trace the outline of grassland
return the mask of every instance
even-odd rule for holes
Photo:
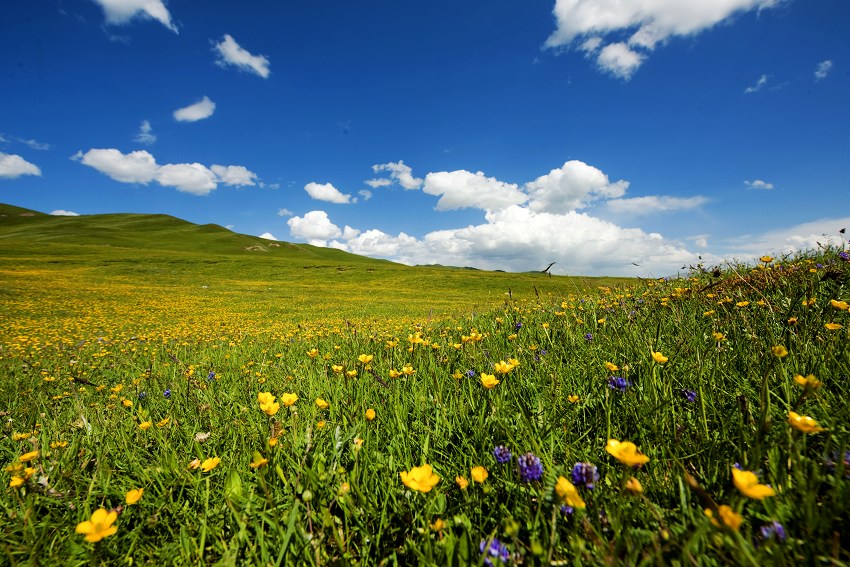
[[[60,219],[6,206],[0,212],[0,393],[5,432],[0,444],[7,488],[0,497],[0,556],[11,564],[379,564],[492,565],[525,564],[842,564],[849,561],[850,481],[848,295],[850,267],[844,250],[827,249],[750,266],[725,266],[720,273],[696,268],[681,280],[600,280],[429,267],[406,267],[311,247],[272,243],[167,217],[120,215]]]

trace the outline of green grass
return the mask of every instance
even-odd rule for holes
[[[26,222],[54,222],[52,218],[20,217],[0,226],[0,279],[4,291],[0,324],[0,405],[6,429],[0,444],[6,484],[34,469],[20,487],[3,489],[0,554],[9,564],[289,564],[481,565],[480,545],[497,538],[509,552],[508,564],[746,564],[843,564],[850,561],[850,465],[842,457],[849,449],[850,314],[829,302],[850,300],[850,266],[832,248],[779,260],[764,267],[726,266],[719,278],[698,269],[684,280],[605,282],[584,279],[401,266],[304,246],[250,253],[218,230],[212,243],[196,226],[165,218],[136,219],[122,215],[51,229],[67,238],[57,242]],[[595,488],[577,487],[585,506],[565,515],[554,485],[581,461],[598,467]],[[73,530],[99,508],[119,511],[116,533],[91,544]],[[633,442],[651,460],[638,469],[627,468],[604,450],[610,438]],[[735,463],[777,492],[761,501],[746,497],[731,481]],[[399,475],[427,463],[441,480],[427,494],[405,487]],[[123,229],[138,220],[183,233],[185,249],[171,249],[162,234]],[[265,414],[257,400],[260,392],[298,395],[297,403]],[[522,479],[516,458],[529,452],[541,459],[543,477],[530,483]],[[815,419],[826,430],[806,435],[788,425],[789,410]],[[121,246],[88,241],[95,226],[112,227]],[[743,520],[737,529],[707,518],[726,505]],[[784,526],[785,541],[761,535],[774,520]],[[492,451],[502,444],[514,453],[510,463],[498,464]],[[794,376],[812,374],[822,383],[815,389],[798,386]],[[221,462],[207,473],[190,465],[214,456]],[[489,471],[484,483],[473,482],[470,469],[480,465]],[[608,386],[615,374],[630,382],[623,393]],[[480,374],[495,374],[501,383],[486,390]],[[125,493],[144,487],[139,503],[128,505]],[[496,362],[517,360],[508,374],[497,374]],[[644,490],[636,495],[624,487],[633,477]],[[36,449],[39,456],[17,467],[18,458]],[[772,350],[780,344],[790,352],[780,359]],[[652,352],[664,353],[667,363],[653,361]],[[366,368],[359,355],[374,355]]]

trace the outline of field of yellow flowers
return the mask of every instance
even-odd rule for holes
[[[286,306],[266,299],[261,284],[249,304],[222,293],[189,295],[161,283],[112,280],[100,289],[86,270],[68,272],[45,287],[7,295],[0,330],[0,402],[3,478],[0,554],[3,563],[51,565],[118,564],[398,565],[669,564],[843,564],[850,561],[850,338],[850,263],[845,249],[827,249],[787,258],[764,257],[757,266],[731,265],[717,271],[694,267],[687,278],[641,281],[571,293],[505,293],[484,310],[389,315],[358,307],[357,300],[331,289],[311,317],[281,318]],[[17,278],[39,278],[20,266],[6,273],[9,290]]]

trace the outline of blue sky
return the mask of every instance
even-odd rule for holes
[[[237,2],[170,0],[49,0],[13,3],[5,8],[0,38],[0,201],[56,214],[165,213],[199,223],[216,223],[242,233],[327,246],[411,264],[433,263],[515,271],[541,269],[556,260],[555,274],[661,276],[702,260],[709,264],[814,246],[850,223],[846,197],[850,162],[850,4],[844,0],[588,0],[423,2],[314,0]]]

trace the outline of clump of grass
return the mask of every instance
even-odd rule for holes
[[[841,563],[850,560],[844,527],[850,522],[850,409],[848,405],[850,265],[837,249],[825,249],[752,266],[735,265],[716,273],[696,268],[686,277],[599,288],[595,292],[506,298],[501,308],[471,316],[398,321],[369,317],[282,327],[271,318],[228,318],[226,301],[218,307],[219,323],[200,313],[196,318],[166,303],[130,306],[157,317],[158,325],[105,327],[97,317],[67,312],[52,336],[42,337],[37,329],[4,322],[0,391],[6,430],[1,445],[8,486],[1,501],[2,552],[10,563],[79,564],[96,562],[317,564],[700,563],[710,564]],[[114,510],[114,524],[96,523]]]

